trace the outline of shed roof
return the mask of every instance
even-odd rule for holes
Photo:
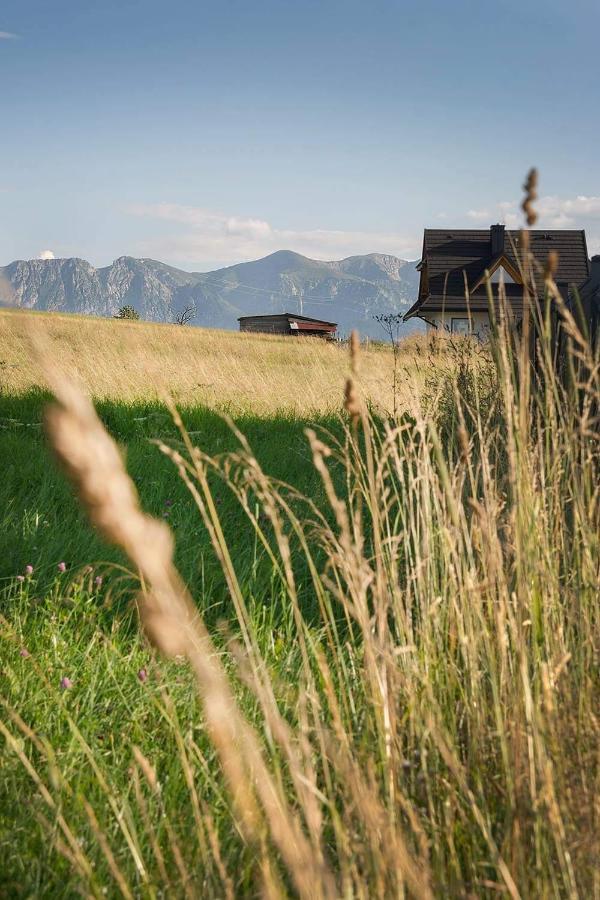
[[[297,321],[335,328],[337,328],[337,323],[332,322],[311,317],[303,316],[287,312],[282,313],[276,313],[261,315],[248,315],[237,318],[239,322],[248,320],[275,319],[286,319],[289,321]]]

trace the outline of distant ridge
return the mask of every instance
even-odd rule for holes
[[[382,337],[383,333],[373,318],[375,314],[406,311],[416,298],[419,277],[414,263],[390,255],[374,253],[335,261],[314,260],[288,250],[280,250],[264,258],[204,273],[184,271],[154,260],[122,256],[106,267],[97,268],[80,258],[16,261],[0,269],[0,303],[20,308],[111,316],[123,305],[132,305],[146,321],[168,322],[189,305],[195,306],[197,312],[192,324],[206,327],[237,328],[237,318],[242,315],[292,311],[336,321],[342,335],[357,327],[363,335]]]

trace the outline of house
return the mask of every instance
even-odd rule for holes
[[[577,296],[571,297],[569,306],[581,330],[589,339],[593,347],[597,347],[600,340],[600,255],[596,255],[591,258],[591,265],[589,278],[582,284]]]
[[[241,332],[253,332],[297,336],[316,336],[331,340],[335,339],[338,324],[331,322],[289,313],[267,315],[245,316],[238,318]]]
[[[493,286],[503,279],[509,309],[517,323],[522,314],[523,295],[522,278],[518,261],[521,231],[507,231],[504,225],[497,224],[482,230],[424,229],[422,258],[416,268],[421,272],[418,299],[403,318],[419,317],[427,323],[429,329],[443,329],[455,333],[474,333],[482,337],[489,328],[489,307],[486,277],[488,271]],[[543,272],[549,251],[558,252],[559,266],[554,279],[566,301],[574,288],[579,289],[589,279],[590,273],[585,234],[583,230],[530,230],[530,249],[537,265],[535,275],[538,297],[543,297]],[[492,287],[493,295],[497,302],[499,289]]]

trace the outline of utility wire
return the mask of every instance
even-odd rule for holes
[[[236,290],[247,291],[251,293],[262,294],[270,296],[277,295],[293,303],[303,303],[331,306],[333,305],[333,300],[324,300],[320,298],[314,298],[309,295],[298,296],[294,296],[279,290],[262,288],[246,284],[239,281],[234,282],[211,278],[211,276],[202,274],[200,277],[202,281]],[[336,310],[355,311],[354,307],[336,305]],[[377,296],[382,292],[378,289]]]

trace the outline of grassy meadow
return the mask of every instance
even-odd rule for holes
[[[42,333],[64,368],[96,399],[126,403],[163,400],[166,394],[186,406],[199,406],[233,414],[245,412],[263,417],[278,413],[301,416],[340,411],[340,388],[347,374],[347,355],[338,345],[318,340],[290,341],[287,337],[191,328],[54,313],[50,314],[0,308],[0,372],[3,394],[19,395],[46,382],[31,352],[31,334]],[[360,384],[366,395],[383,410],[392,409],[392,355],[385,346],[372,342],[363,352],[365,362]],[[414,398],[413,383],[425,361],[418,337],[405,341],[400,395],[407,406]]]
[[[318,342],[8,311],[0,313],[0,458],[2,462],[0,568],[0,897],[89,897],[600,897],[599,613],[600,525],[598,414],[599,364],[571,322],[577,386],[558,378],[542,345],[537,385],[502,332],[493,348],[414,339],[401,343],[397,417],[392,417],[393,354],[386,347],[346,348]],[[51,402],[48,424],[52,453],[41,420]],[[80,390],[94,398],[97,417]]]
[[[174,441],[178,433],[164,399],[170,397],[178,404],[188,433],[212,457],[232,452],[239,444],[226,418],[232,416],[270,477],[289,482],[302,495],[324,494],[303,432],[308,424],[341,433],[339,414],[343,409],[343,385],[348,369],[348,349],[318,340],[299,342],[283,338],[76,316],[0,310],[0,441],[5,462],[0,537],[0,579],[13,577],[32,564],[41,590],[53,584],[60,561],[73,573],[91,562],[126,565],[122,554],[104,543],[89,526],[69,485],[57,471],[42,431],[43,408],[50,398],[34,342],[44,340],[48,354],[94,398],[103,421],[126,455],[127,467],[147,511],[166,520],[176,533],[177,565],[196,594],[213,597],[211,605],[220,609],[221,570],[204,551],[203,530],[193,501],[173,466],[152,442],[158,439]],[[226,484],[215,488],[223,522],[239,563],[249,571],[256,571],[255,541],[248,541],[247,518]],[[365,352],[365,373],[361,386],[373,407],[383,412],[392,406],[392,359],[389,349],[372,344]],[[409,409],[424,377],[426,355],[417,340],[407,341],[401,372],[400,394]],[[128,576],[120,570],[103,578],[106,586],[116,579],[120,585]]]

